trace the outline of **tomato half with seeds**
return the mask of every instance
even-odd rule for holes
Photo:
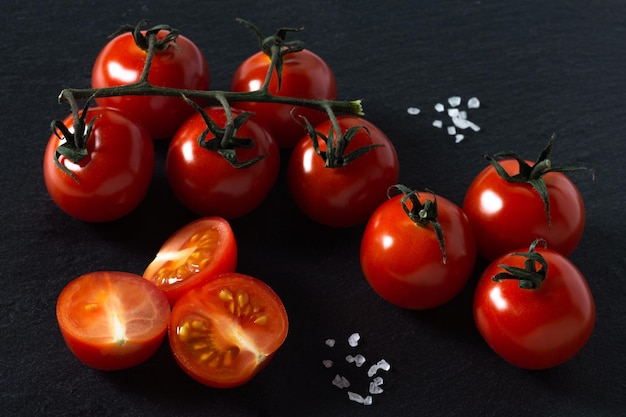
[[[286,338],[288,330],[288,317],[284,306],[278,295],[266,284],[254,277],[237,273],[225,273],[201,287],[188,292],[179,299],[173,307],[169,328],[169,342],[176,361],[189,376],[201,383],[215,388],[228,388],[243,385],[267,365]]]
[[[170,316],[170,306],[164,294],[155,286],[136,274],[112,271],[97,271],[80,276],[69,283],[62,291],[57,299],[56,312],[59,328],[68,347],[77,358],[87,365],[100,370],[117,370],[135,366],[147,360],[157,350],[165,336]]]
[[[237,246],[235,237],[231,227],[227,220],[219,217],[208,217],[193,221],[175,232],[163,243],[156,256],[143,273],[143,277],[154,284],[164,292],[172,306],[186,291],[201,286],[209,280],[222,273],[235,271],[237,261]]]
[[[556,251],[540,247],[534,248],[534,243],[529,251],[524,249],[497,257],[486,269],[480,278],[475,291],[473,311],[477,328],[487,343],[498,355],[515,366],[527,369],[545,369],[559,365],[571,359],[586,345],[593,331],[596,311],[593,296],[583,274],[568,258]]]
[[[161,50],[155,51],[147,81],[155,86],[191,90],[208,90],[210,82],[209,68],[206,59],[200,49],[189,39],[179,34],[174,40],[164,43]],[[134,121],[145,126],[154,139],[170,138],[177,129],[195,111],[180,97],[126,95],[110,97],[99,97],[95,99],[99,105],[117,108]],[[123,33],[109,41],[98,54],[92,70],[92,88],[115,87],[139,82],[146,61],[147,51],[138,46],[132,33]],[[157,32],[157,38],[162,41],[173,32],[166,30],[162,30]]]
[[[279,91],[276,71],[272,76],[268,91],[279,96],[309,99],[323,99],[334,100],[337,94],[336,79],[330,67],[321,57],[309,50],[305,49],[298,52],[288,53],[283,57],[282,80]],[[325,112],[305,107],[295,107],[290,105],[273,103],[241,102],[236,104],[239,108],[255,113],[254,119],[267,126],[281,148],[293,148],[306,132],[302,126],[294,120],[292,115],[306,117],[314,126],[329,118]],[[231,90],[235,92],[246,92],[259,90],[264,83],[270,64],[270,57],[262,52],[258,52],[245,60],[237,69],[232,79]]]

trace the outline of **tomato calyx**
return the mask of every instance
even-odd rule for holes
[[[64,165],[60,162],[60,158],[63,157],[75,164],[79,164],[84,158],[88,156],[87,146],[87,142],[91,134],[94,125],[99,116],[92,118],[87,124],[86,120],[89,107],[92,99],[88,99],[81,113],[79,113],[74,102],[73,109],[73,126],[71,131],[61,120],[54,120],[51,124],[51,129],[54,135],[57,136],[62,143],[57,147],[54,155],[56,166],[71,177],[78,183],[78,178]]]
[[[135,26],[129,25],[124,25],[111,35],[110,34],[110,39],[126,33],[131,32],[136,45],[144,51],[148,51],[150,42],[150,37],[154,37],[155,39],[154,47],[156,51],[162,51],[175,44],[175,40],[179,35],[179,31],[166,24],[157,25],[144,29],[145,26],[150,25],[146,19],[142,19]],[[161,31],[167,31],[166,35],[160,39],[156,39],[156,35]]]
[[[236,150],[240,148],[248,149],[255,146],[254,140],[250,138],[241,138],[236,136],[237,130],[254,114],[249,112],[242,112],[234,118],[230,106],[226,100],[222,98],[218,98],[222,105],[226,114],[227,121],[224,128],[215,123],[203,108],[193,101],[183,95],[184,100],[193,107],[202,117],[205,122],[207,127],[197,138],[198,145],[209,151],[217,152],[233,167],[238,169],[250,167],[268,155],[263,154],[246,161],[240,161],[237,159]],[[208,138],[210,134],[212,137]]]
[[[288,32],[298,32],[303,30],[303,28],[281,28],[273,35],[265,37],[255,25],[244,19],[238,18],[237,21],[252,30],[257,36],[262,52],[271,58],[270,66],[264,84],[260,89],[266,92],[269,85],[269,81],[274,70],[276,70],[277,82],[277,91],[280,91],[282,80],[282,72],[284,61],[283,57],[288,54],[302,51],[305,46],[302,41],[296,40],[287,42],[286,37]]]
[[[446,253],[442,228],[438,220],[438,216],[437,199],[435,193],[429,190],[425,190],[433,195],[433,200],[428,199],[422,204],[419,199],[419,193],[401,184],[396,184],[389,188],[387,197],[391,197],[391,193],[395,188],[403,194],[400,200],[403,210],[407,215],[417,226],[422,227],[432,226],[436,234],[437,238],[442,254],[442,258],[443,264],[446,264]],[[410,205],[406,203],[410,200]]]
[[[346,149],[354,137],[362,129],[370,136],[369,128],[362,126],[352,126],[342,133],[336,118],[333,112],[329,109],[328,114],[331,121],[331,126],[327,135],[317,131],[309,121],[304,117],[300,116],[304,120],[308,135],[312,141],[313,148],[316,154],[324,160],[326,168],[337,168],[344,167],[348,165],[371,150],[383,146],[382,144],[373,144],[360,147],[346,154]],[[322,151],[320,147],[320,138],[326,145],[326,150]]]
[[[549,158],[556,135],[553,134],[547,144],[533,164],[529,164],[521,157],[516,153],[512,151],[506,151],[498,153],[492,156],[488,155],[483,156],[491,164],[501,178],[510,183],[529,183],[540,196],[544,204],[549,229],[551,225],[550,206],[547,188],[543,176],[550,172],[567,172],[583,170],[590,170],[594,179],[595,177],[594,170],[586,167],[575,167],[571,166],[561,167],[555,167]],[[514,175],[509,175],[498,161],[505,159],[515,159],[519,166],[519,173]]]
[[[524,264],[524,268],[521,268],[509,265],[500,264],[497,266],[507,271],[499,273],[492,277],[492,281],[499,282],[509,279],[519,280],[519,288],[524,289],[538,289],[546,278],[548,268],[548,264],[544,257],[539,253],[535,251],[535,247],[539,242],[543,242],[545,248],[546,242],[542,239],[536,239],[530,246],[528,252],[512,252],[509,256],[521,256],[525,258]],[[537,270],[537,264],[541,267]]]

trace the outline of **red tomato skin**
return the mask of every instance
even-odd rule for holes
[[[176,40],[176,44],[155,53],[148,77],[148,82],[155,86],[191,90],[208,90],[210,83],[209,66],[201,50],[188,38],[179,35]],[[98,105],[118,108],[131,119],[146,127],[154,139],[170,138],[184,121],[194,113],[194,109],[181,98],[162,96],[126,96],[95,98]],[[102,49],[97,57],[92,70],[92,88],[114,87],[138,82],[145,64],[146,52],[137,46],[131,33],[125,33],[114,38]],[[161,31],[157,36],[161,39],[167,32]],[[198,100],[201,105],[204,101]]]
[[[574,264],[561,254],[550,249],[536,248],[535,251],[541,253],[548,263],[548,274],[539,289],[528,290],[519,288],[518,280],[505,280],[501,282],[493,282],[492,277],[505,270],[498,267],[499,263],[523,268],[523,257],[503,255],[489,265],[480,278],[475,291],[473,311],[477,328],[487,343],[498,355],[515,366],[526,369],[547,369],[563,363],[570,359],[584,347],[592,333],[595,321],[595,303],[589,287],[583,275]],[[528,252],[524,248],[519,252]]]
[[[548,242],[548,247],[567,256],[575,250],[582,236],[585,223],[585,209],[581,194],[577,188],[567,176],[558,172],[548,173],[543,177],[548,191],[550,207],[551,227],[549,226],[543,201],[537,192],[528,183],[510,183],[500,177],[491,165],[477,175],[469,187],[464,200],[463,208],[474,228],[479,252],[485,259],[492,260],[501,255],[522,247],[528,247],[536,238],[541,238]],[[513,160],[502,160],[501,164],[511,176],[518,172],[517,162]]]
[[[399,174],[399,163],[397,153],[390,139],[374,124],[356,116],[339,116],[338,121],[343,131],[353,126],[366,126],[370,134],[361,129],[347,147],[346,154],[360,147],[372,144],[383,145],[373,149],[345,166],[336,168],[326,168],[324,160],[315,153],[310,136],[303,137],[293,150],[288,163],[288,184],[291,196],[299,209],[316,222],[326,226],[338,228],[351,227],[365,222],[378,206],[387,199],[387,189],[398,182]],[[327,135],[330,127],[330,121],[317,125],[316,130]],[[325,151],[327,146],[320,140],[320,150]]]
[[[335,100],[337,94],[336,79],[329,65],[319,56],[309,50],[305,49],[299,52],[287,54],[284,59],[281,87],[278,91],[278,81],[275,71],[269,85],[269,92],[278,96],[311,99],[322,99]],[[237,104],[237,108],[256,113],[255,120],[267,126],[281,148],[293,148],[306,132],[305,128],[293,120],[291,113],[294,106],[272,103],[243,102]],[[237,69],[233,77],[231,85],[231,91],[238,92],[258,91],[264,83],[270,63],[270,57],[262,52],[258,52],[245,60]],[[304,107],[296,107],[293,116],[303,115],[315,126],[328,118],[327,113]]]
[[[192,289],[200,287],[213,278],[223,273],[235,271],[238,258],[237,245],[235,237],[231,227],[227,220],[217,217],[205,217],[189,223],[174,233],[165,241],[159,250],[159,254],[180,250],[183,245],[193,236],[198,234],[209,228],[213,228],[219,231],[219,245],[211,255],[209,264],[200,271],[180,282],[170,285],[157,285],[166,295],[171,306],[185,293]],[[154,283],[152,278],[165,263],[157,257],[151,262],[143,273],[143,277]]]
[[[269,286],[256,278],[241,273],[225,273],[201,287],[188,292],[173,306],[169,327],[169,341],[175,360],[188,375],[199,383],[215,388],[233,388],[246,384],[268,365],[286,338],[289,326],[288,316],[281,299]],[[251,297],[258,296],[262,301],[259,305],[268,313],[271,330],[264,333],[252,331],[245,334],[235,334],[235,339],[239,340],[248,337],[262,349],[262,355],[258,357],[251,356],[243,345],[239,354],[240,358],[235,360],[232,369],[218,370],[198,363],[191,355],[185,344],[177,340],[180,325],[188,317],[212,321],[220,327],[219,332],[232,333],[232,313],[221,306],[221,301],[217,300],[216,292],[222,288],[242,288],[249,292]],[[247,328],[246,319],[234,318],[241,328],[240,332],[245,332]]]
[[[89,222],[106,222],[118,219],[128,214],[139,205],[147,193],[152,177],[155,161],[154,148],[151,137],[146,129],[130,121],[115,109],[95,107],[88,110],[87,121],[97,117],[93,130],[87,144],[88,155],[78,164],[74,164],[62,156],[58,160],[77,177],[78,182],[58,167],[54,161],[56,149],[63,142],[54,134],[50,137],[44,155],[43,167],[45,184],[52,199],[64,212],[78,219]],[[63,120],[66,126],[71,127],[73,123],[72,115]]]
[[[452,300],[465,286],[473,270],[477,255],[475,242],[471,226],[461,208],[444,197],[437,196],[438,212],[438,220],[443,231],[447,262],[443,264],[443,255],[432,225],[422,227],[415,224],[405,213],[400,202],[402,195],[397,195],[383,203],[372,215],[365,228],[361,243],[360,258],[362,269],[366,279],[375,292],[390,303],[403,308],[419,310],[435,308]],[[431,194],[422,192],[419,199],[423,204],[426,199],[433,199]]]
[[[154,286],[137,275],[125,272],[103,271],[88,273],[77,278],[65,287],[59,296],[56,308],[57,319],[63,338],[71,352],[84,364],[99,370],[108,371],[124,369],[139,365],[149,359],[157,350],[165,337],[170,315],[170,306],[164,294]],[[81,286],[90,286],[95,285],[89,281],[100,281],[104,282],[97,287],[101,291],[114,291],[118,289],[134,290],[143,299],[137,302],[149,300],[155,315],[152,319],[152,323],[156,328],[152,330],[144,337],[128,340],[122,345],[109,341],[96,340],[82,333],[77,323],[79,318],[72,316],[71,305],[73,298],[80,298],[85,295],[80,293]],[[97,299],[103,296],[92,292],[91,299]]]
[[[247,214],[261,204],[277,180],[280,167],[280,154],[278,146],[266,129],[249,118],[238,131],[237,136],[243,138],[253,138],[256,144],[252,149],[237,149],[237,156],[239,161],[248,161],[260,155],[267,155],[251,167],[235,169],[218,153],[202,148],[197,142],[198,136],[206,129],[206,125],[199,113],[190,118],[181,126],[170,143],[166,159],[166,168],[169,184],[179,201],[190,210],[202,216],[219,216],[230,220]],[[222,107],[210,107],[205,109],[211,118],[219,125],[223,127],[227,120]],[[234,117],[242,112],[240,110],[232,109]]]

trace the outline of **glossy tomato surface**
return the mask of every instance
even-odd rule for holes
[[[155,86],[194,90],[208,90],[210,81],[209,66],[200,49],[189,38],[179,35],[174,43],[162,51],[157,51],[154,56],[148,78],[148,82]],[[177,97],[125,95],[124,96],[95,98],[99,105],[118,108],[131,119],[145,126],[150,132],[154,139],[170,138],[184,121],[195,112],[183,99]],[[101,50],[97,57],[92,70],[92,88],[114,87],[139,82],[146,60],[146,51],[137,46],[131,33],[125,33],[114,38]],[[161,40],[168,32],[160,31],[157,36]]]
[[[344,166],[335,168],[326,167],[324,159],[315,152],[313,142],[309,136],[303,137],[293,150],[288,163],[288,184],[291,195],[296,204],[308,217],[321,224],[333,227],[349,227],[365,222],[376,208],[387,198],[387,189],[398,181],[399,173],[399,163],[396,151],[391,141],[380,129],[370,122],[356,116],[339,116],[338,121],[343,132],[354,126],[365,126],[368,130],[360,129],[346,148],[346,154],[362,147],[374,144],[380,145]],[[332,124],[328,121],[317,126],[316,130],[327,136]],[[320,140],[320,151],[326,152],[326,144]]]
[[[547,249],[536,249],[547,261],[548,267],[545,279],[538,289],[521,289],[517,280],[504,280],[496,283],[492,278],[497,274],[504,271],[499,265],[509,265],[523,268],[525,257],[511,255],[503,255],[492,262],[482,275],[475,290],[474,307],[474,316],[477,328],[490,347],[505,360],[518,367],[529,369],[543,369],[556,366],[570,359],[581,350],[591,336],[595,321],[595,303],[588,285],[583,275],[575,265],[560,253]]]
[[[74,178],[55,164],[56,147],[67,141],[53,134],[49,140],[45,151],[43,166],[45,184],[52,199],[65,213],[82,220],[92,222],[103,222],[115,220],[126,215],[139,205],[147,193],[152,177],[155,161],[154,147],[148,131],[128,119],[115,109],[95,107],[88,110],[86,121],[95,120],[86,148],[88,155],[77,164],[63,156],[59,156],[59,163],[73,174]],[[63,122],[73,132],[73,118],[69,115]]]
[[[201,286],[209,280],[222,273],[234,271],[237,263],[237,247],[235,237],[230,225],[225,219],[217,217],[208,217],[193,221],[175,232],[163,243],[156,256],[143,273],[144,278],[153,283],[165,293],[172,306],[180,296],[191,289]]]
[[[236,135],[240,138],[248,138],[254,140],[254,146],[250,148],[237,148],[236,153],[238,162],[248,161],[263,156],[259,161],[247,167],[235,168],[218,152],[204,148],[198,144],[198,138],[206,129],[206,123],[200,114],[196,113],[181,126],[170,143],[166,161],[166,170],[169,183],[178,200],[189,209],[202,216],[218,216],[230,219],[242,216],[252,211],[264,200],[276,181],[280,166],[280,155],[278,146],[269,133],[260,125],[249,119],[238,129]],[[226,125],[226,117],[224,109],[220,107],[210,107],[205,109],[208,116],[222,128]],[[240,110],[232,109],[234,117],[241,114]],[[210,133],[207,139],[215,137]]]
[[[63,289],[58,298],[56,308],[58,324],[64,339],[70,349],[78,359],[87,365],[102,370],[114,370],[128,368],[144,362],[157,350],[165,336],[170,316],[170,306],[164,294],[155,286],[137,275],[124,272],[100,271],[87,274],[73,280]]]
[[[269,92],[278,96],[312,99],[325,99],[334,100],[337,94],[336,79],[329,65],[320,57],[309,50],[305,49],[301,51],[285,55],[280,90],[278,90],[278,80],[275,71],[269,85]],[[307,131],[291,117],[293,106],[283,104],[246,102],[237,103],[237,107],[256,113],[255,119],[269,128],[281,148],[293,148]],[[238,67],[232,79],[231,90],[237,92],[258,91],[264,83],[270,64],[270,57],[262,52],[258,52],[247,59]],[[328,118],[325,112],[303,107],[296,107],[293,116],[305,116],[313,126]]]
[[[179,299],[173,307],[169,329],[169,340],[175,359],[185,372],[200,383],[217,388],[226,388],[239,386],[247,382],[267,364],[284,341],[288,331],[288,317],[283,304],[277,294],[263,282],[250,276],[236,273],[228,273],[220,276],[201,287],[188,292]]]
[[[384,202],[372,215],[367,224],[361,242],[360,260],[363,272],[370,286],[383,298],[393,304],[407,309],[427,309],[442,305],[453,299],[465,286],[473,270],[476,258],[476,245],[470,224],[460,207],[443,197],[437,195],[438,219],[443,234],[446,259],[444,264],[443,254],[435,230],[431,224],[417,225],[405,212],[401,203],[402,195],[397,195]],[[433,195],[427,192],[419,193],[419,199],[422,204],[428,199],[433,200]]]
[[[500,177],[492,166],[488,166],[474,178],[464,198],[463,208],[474,228],[480,254],[489,261],[501,255],[522,247],[526,247],[537,238],[541,238],[548,242],[548,247],[567,256],[573,252],[582,237],[585,223],[585,208],[580,192],[565,174],[551,171],[543,176],[548,191],[551,222],[549,224],[543,200],[538,193],[529,183],[510,183]],[[504,160],[499,162],[510,175],[519,173],[517,160]]]

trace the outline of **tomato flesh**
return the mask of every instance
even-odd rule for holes
[[[192,222],[175,232],[162,246],[154,259],[145,270],[143,276],[163,291],[172,306],[182,294],[191,289],[202,285],[208,280],[222,273],[234,271],[237,263],[237,249],[236,240],[230,225],[225,219],[217,217],[206,217]]]
[[[179,299],[173,308],[169,327],[169,340],[175,358],[184,371],[196,380],[206,385],[219,388],[235,387],[246,383],[266,365],[286,338],[288,329],[288,319],[286,311],[280,299],[271,288],[258,279],[238,273],[227,273],[221,275],[203,286],[188,292]]]
[[[58,323],[65,342],[77,358],[85,364],[100,370],[112,370],[128,368],[144,362],[155,352],[165,337],[170,313],[170,306],[165,295],[154,286],[137,275],[123,272],[100,271],[87,274],[75,279],[64,288],[58,298],[56,309]]]

